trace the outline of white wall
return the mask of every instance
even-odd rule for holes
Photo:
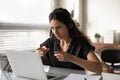
[[[85,24],[86,26],[86,30],[88,37],[89,35],[93,42],[94,41],[95,41],[94,35],[95,33],[99,33],[103,36],[105,40],[108,38],[112,39],[112,35],[111,37],[112,34],[111,34],[113,30],[113,38],[114,38],[113,42],[117,43],[119,42],[120,44],[120,0],[87,0],[87,7],[86,11],[87,9],[87,13],[86,17],[87,16]]]
[[[74,4],[75,0],[58,0],[59,2],[59,6],[58,7],[66,8],[69,12],[72,12],[70,11],[74,9]]]

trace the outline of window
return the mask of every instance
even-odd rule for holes
[[[44,29],[40,30],[31,30],[33,31],[29,30],[0,30],[0,53],[4,53],[6,49],[7,50],[22,50],[35,49],[39,47],[40,46],[40,42],[41,43],[49,37],[49,31],[46,29],[42,30]]]
[[[51,8],[50,6],[51,4],[51,0],[0,0],[0,20],[1,22],[10,23],[18,23],[33,24],[48,24],[48,16],[50,12]]]
[[[48,16],[51,10],[51,0],[0,0],[0,53],[4,53],[5,50],[21,50],[34,49],[38,47],[39,47],[40,43],[41,43],[49,37],[49,35]]]

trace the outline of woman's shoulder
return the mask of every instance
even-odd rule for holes
[[[53,41],[59,41],[54,37],[50,37],[46,40]]]
[[[48,46],[54,44],[54,42],[58,41],[54,38],[50,37],[48,38],[47,38],[44,42],[39,45],[44,46]]]
[[[90,47],[94,49],[94,47],[88,40],[84,39],[74,39],[73,42],[76,43],[78,44],[76,45],[80,45],[84,47]]]
[[[53,37],[48,37],[50,38],[47,38],[45,42],[49,43],[53,43],[59,40],[57,40],[57,39]]]

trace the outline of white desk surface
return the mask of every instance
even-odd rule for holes
[[[120,80],[120,74],[116,74],[108,73],[102,73],[103,79],[104,80]]]
[[[69,75],[71,73],[84,74],[85,74],[85,71],[75,70],[68,69],[62,68],[50,67],[50,68],[49,72],[56,73],[61,73],[65,75]],[[120,80],[120,74],[104,73],[102,73],[102,80]],[[10,78],[10,74],[9,74],[5,72],[0,71],[0,80],[27,80],[29,79],[17,78],[13,78],[15,79]],[[61,78],[61,80],[62,80],[62,79]]]

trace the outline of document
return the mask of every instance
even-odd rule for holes
[[[71,74],[67,76],[64,80],[101,80],[101,76],[97,75],[90,75],[78,74],[71,73]]]

